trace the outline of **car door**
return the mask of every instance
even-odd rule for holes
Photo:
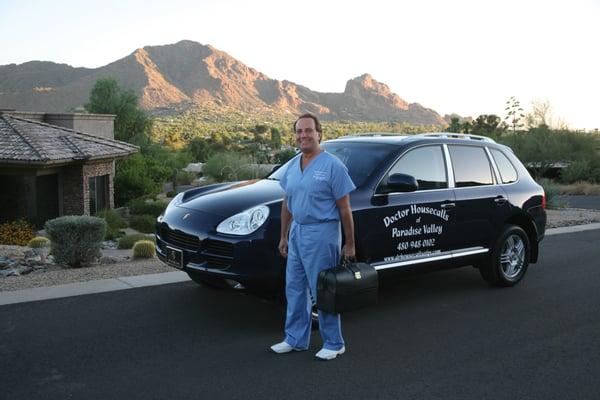
[[[373,195],[370,208],[364,210],[355,217],[356,230],[362,250],[362,256],[366,261],[376,264],[392,264],[399,261],[416,260],[438,254],[448,254],[450,250],[447,231],[453,213],[454,193],[448,184],[448,173],[442,145],[428,145],[410,149],[396,160],[377,186]],[[415,192],[392,192],[387,185],[388,178],[397,172],[413,176],[420,187]]]
[[[504,221],[510,212],[510,206],[505,192],[498,184],[487,152],[484,146],[474,145],[460,145],[448,144],[447,146],[451,162],[454,179],[456,205],[454,215],[452,240],[451,245],[456,252],[491,249],[495,242],[496,237]]]

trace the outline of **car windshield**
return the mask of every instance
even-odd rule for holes
[[[348,170],[350,177],[356,186],[360,187],[381,162],[394,150],[394,146],[387,144],[377,143],[335,142],[321,143],[321,145],[326,151],[338,157],[344,163]],[[291,160],[268,176],[268,179],[279,180]]]

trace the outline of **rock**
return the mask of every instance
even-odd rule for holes
[[[101,264],[114,264],[119,262],[119,260],[115,257],[107,256],[103,256],[97,261]]]
[[[29,249],[25,251],[24,250],[23,256],[25,259],[32,258],[37,256],[37,254],[34,250],[30,249]]]
[[[33,268],[29,266],[25,265],[21,265],[17,267],[18,274],[20,275],[24,275],[28,274],[33,271]]]
[[[0,270],[0,276],[3,277],[14,276],[18,276],[19,274],[17,270],[11,268],[9,269]]]

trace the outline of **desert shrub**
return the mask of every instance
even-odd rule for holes
[[[154,241],[155,239],[153,235],[139,234],[133,234],[131,235],[127,235],[119,239],[118,244],[118,249],[131,249],[136,242],[142,240],[149,240]]]
[[[131,215],[150,215],[156,218],[164,211],[168,204],[167,202],[159,201],[148,201],[141,198],[140,198],[129,201],[129,210]]]
[[[583,181],[579,181],[572,184],[566,185],[561,186],[560,190],[560,194],[571,195],[600,195],[600,185],[588,182]]]
[[[180,170],[177,171],[176,181],[177,185],[190,185],[196,177],[196,173]]]
[[[140,232],[145,233],[152,233],[155,229],[156,217],[149,215],[133,215],[130,219],[130,227]]]
[[[101,218],[89,216],[63,216],[46,222],[45,229],[51,240],[51,252],[54,256],[56,262],[74,267],[79,267],[88,265],[94,261],[101,255],[100,251],[100,247],[106,233],[106,221]]]
[[[27,246],[33,248],[41,248],[50,246],[50,240],[45,237],[40,236],[32,238],[28,243]]]
[[[285,149],[280,151],[275,154],[275,160],[277,164],[283,164],[293,157],[296,153],[295,150],[291,149]]]
[[[170,198],[171,198],[175,197],[177,193],[173,190],[171,190],[166,193],[166,196]]]
[[[252,175],[252,172],[249,166],[251,160],[246,156],[232,152],[225,152],[212,155],[203,166],[203,175],[213,179],[217,182],[234,181],[236,180],[251,179]]]
[[[544,189],[546,197],[546,203],[548,208],[562,208],[565,206],[556,198],[560,193],[560,186],[553,181],[549,179],[545,178],[538,180],[538,184],[540,184]]]
[[[7,222],[0,225],[0,244],[13,245],[25,246],[31,239],[35,237],[35,229],[32,224],[22,219],[18,220]]]
[[[588,180],[591,170],[591,165],[589,160],[578,160],[573,162],[567,167],[560,172],[560,178],[563,183],[573,183],[577,181]]]
[[[106,221],[107,225],[105,240],[113,240],[123,235],[121,234],[120,229],[126,228],[127,224],[120,214],[114,210],[110,209],[100,211],[95,216],[102,218]]]
[[[155,245],[153,241],[145,240],[140,240],[135,243],[133,247],[133,258],[153,258],[155,254]]]

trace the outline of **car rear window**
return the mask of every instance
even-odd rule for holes
[[[353,182],[357,187],[361,186],[370,175],[389,154],[397,148],[388,144],[376,143],[330,142],[328,143],[322,143],[321,147],[338,158],[344,163]],[[279,180],[290,162],[291,160],[271,174],[268,178]]]
[[[496,149],[490,149],[490,151],[498,168],[501,177],[502,183],[506,184],[516,182],[518,176],[516,171],[514,167],[510,161],[505,154],[500,151]]]
[[[448,147],[452,163],[455,179],[455,187],[465,187],[487,185],[493,184],[492,171],[491,173],[490,163],[483,147],[471,146],[449,145]]]

